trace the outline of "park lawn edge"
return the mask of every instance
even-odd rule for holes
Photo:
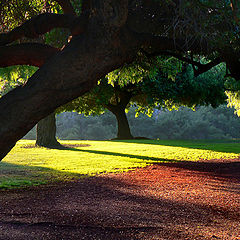
[[[240,140],[224,141],[218,140],[204,141],[168,140],[130,140],[122,141],[118,140],[110,141],[78,141],[74,140],[70,141],[61,141],[61,143],[71,147],[66,150],[62,150],[34,147],[35,140],[20,140],[9,154],[0,164],[0,190],[28,187],[59,182],[73,181],[88,177],[110,173],[118,173],[132,170],[148,166],[157,162],[201,161],[202,159],[207,160],[221,158],[238,159],[240,151]]]

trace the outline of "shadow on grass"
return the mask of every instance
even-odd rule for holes
[[[133,139],[135,140],[113,140],[117,142],[131,143],[144,144],[161,145],[165,146],[178,147],[194,149],[210,150],[214,151],[219,152],[233,153],[240,154],[240,140],[139,140]]]
[[[135,162],[143,162],[151,164],[162,165],[167,165],[168,167],[172,167],[186,169],[188,170],[201,172],[205,174],[219,174],[225,177],[230,178],[239,178],[240,172],[240,161],[230,162],[232,163],[220,162],[215,163],[211,162],[200,162],[184,161],[172,159],[166,159],[155,157],[144,156],[132,154],[103,151],[93,150],[87,149],[83,149],[71,148],[75,145],[70,146],[63,149],[63,150],[83,152],[97,154],[136,159]],[[88,175],[77,174],[67,170],[63,171],[53,169],[44,167],[36,166],[27,166],[0,162],[0,189],[2,178],[5,182],[4,185],[11,185],[11,181],[14,182],[13,176],[21,181],[26,181],[26,185],[36,185],[41,184],[47,182],[51,182],[72,179],[81,178]],[[163,141],[159,141],[144,140],[141,144],[149,144],[149,142],[154,142],[151,144],[157,144],[162,145]],[[138,139],[133,141],[123,141],[128,142],[141,143]],[[172,142],[177,146],[177,140]],[[180,147],[187,147],[182,145],[181,143]],[[19,184],[17,183],[13,183],[14,185]]]
[[[95,154],[112,155],[110,156],[125,157],[137,159],[144,161],[148,161],[149,164],[152,164],[165,166],[185,169],[188,170],[201,172],[205,174],[214,174],[221,175],[221,177],[228,178],[235,178],[240,179],[240,161],[230,162],[215,162],[207,161],[209,162],[193,161],[185,161],[170,159],[165,159],[161,158],[144,156],[129,154],[120,153],[103,151],[93,150],[80,149],[72,148],[67,149],[73,151],[86,152]]]
[[[66,150],[75,151],[91,153],[96,154],[108,155],[120,157],[124,157],[137,159],[147,161],[151,161],[148,163],[170,162],[180,162],[179,160],[167,159],[160,158],[154,157],[145,156],[130,154],[121,153],[113,152],[104,151],[94,150],[89,150],[73,148],[67,148],[69,149],[64,149]]]
[[[193,149],[208,150],[216,152],[231,153],[240,154],[240,140],[157,140],[137,139],[134,139],[130,140],[111,140],[109,141],[115,142],[132,143],[136,144],[153,145],[159,145],[173,147],[177,147]],[[75,147],[87,147],[92,146],[89,144],[62,144],[61,147],[54,149],[63,150],[75,150],[73,149],[79,150]],[[21,147],[23,148],[36,148],[37,146],[31,144],[29,145],[25,145]]]
[[[50,168],[37,166],[29,166],[13,164],[4,162],[0,162],[0,189],[8,189],[21,187],[32,186],[60,181],[64,181],[86,177],[89,175],[86,175],[75,173],[68,171],[61,171]]]

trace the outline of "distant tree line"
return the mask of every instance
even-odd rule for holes
[[[186,107],[182,107],[178,110],[166,111],[162,111],[156,110],[151,118],[142,113],[135,119],[135,109],[131,107],[127,115],[132,133],[134,137],[145,137],[153,139],[229,139],[240,138],[240,119],[234,114],[234,110],[226,107],[225,105],[221,105],[219,108],[205,107],[199,107],[194,111]],[[98,140],[111,139],[116,137],[117,129],[117,123],[114,115],[108,112],[98,116],[90,116],[86,117],[82,114],[79,114],[75,112],[67,112],[57,115],[57,137],[60,139],[81,139]],[[36,139],[36,130],[32,129],[25,137],[27,139]]]

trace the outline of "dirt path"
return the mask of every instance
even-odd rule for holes
[[[27,240],[46,239],[56,240],[65,239],[97,239],[101,240],[156,239],[228,239],[240,240],[240,160],[236,159],[231,162],[217,161],[210,163],[192,163],[160,164],[126,173],[103,175],[71,183],[49,186],[43,186],[35,188],[22,190],[0,191],[0,240],[21,239]]]

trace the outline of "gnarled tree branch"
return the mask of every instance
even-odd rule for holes
[[[203,64],[199,63],[196,65],[196,64],[195,60],[193,64],[192,64],[194,72],[194,76],[198,76],[203,73],[206,72],[212,68],[216,66],[222,62],[223,62],[221,58],[219,57],[217,57],[217,58],[206,64]],[[194,67],[197,66],[197,68],[197,69]]]
[[[77,18],[71,15],[60,14],[56,14],[44,13],[30,19],[20,26],[7,33],[4,33],[0,34],[0,46],[6,45],[15,41],[23,37],[31,38],[35,38],[55,28],[71,28],[73,21]]]
[[[190,64],[193,66],[194,76],[196,77],[209,70],[222,62],[224,61],[219,57],[216,58],[210,62],[206,64],[203,64],[199,62],[184,56],[175,52],[170,52],[166,51],[165,53],[164,51],[160,53],[163,55],[167,55],[172,56],[180,60]]]
[[[0,47],[0,67],[6,67],[16,65],[29,65],[39,67],[43,65],[46,61],[49,58],[57,52],[60,50],[58,49],[47,45],[35,43],[22,43],[24,44],[20,44],[8,46],[4,46]]]
[[[180,53],[168,51],[160,51],[151,53],[145,52],[147,51],[142,50],[143,54],[147,56],[148,57],[154,57],[162,55],[175,57],[176,58],[182,61],[192,65],[193,67],[194,72],[194,76],[196,77],[209,70],[224,61],[219,57],[216,58],[210,62],[206,64],[203,64],[190,58],[184,56]]]

